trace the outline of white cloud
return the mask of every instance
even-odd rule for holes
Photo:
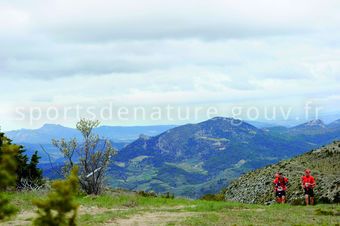
[[[256,1],[139,1],[132,0],[122,1],[64,1],[24,1],[6,0],[0,2],[0,55],[1,115],[3,123],[10,127],[14,127],[14,123],[9,120],[13,107],[20,105],[44,106],[49,105],[63,106],[78,104],[103,104],[113,100],[116,104],[141,105],[176,103],[192,105],[204,103],[255,103],[263,101],[267,103],[277,100],[287,103],[291,102],[298,103],[310,98],[326,98],[339,95],[340,85],[340,15],[337,11],[340,5],[339,1]]]
[[[38,1],[37,3],[40,7],[33,8],[28,6],[34,20],[38,22],[36,26],[37,31],[42,31],[53,37],[61,40],[86,41],[102,41],[116,39],[139,39],[180,38],[203,38],[208,39],[274,35],[279,34],[296,33],[327,29],[339,24],[339,17],[336,12],[339,7],[339,1],[330,1],[326,4],[322,1],[278,1],[274,2],[269,0],[236,2],[231,0],[223,1],[217,0],[209,1],[199,0],[181,1],[177,0],[167,1],[148,0],[142,2],[137,0],[117,1],[106,0],[90,1],[79,0],[70,2],[65,0],[57,1]]]

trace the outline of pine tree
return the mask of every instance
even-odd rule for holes
[[[4,190],[10,186],[14,186],[16,181],[16,175],[15,177],[16,167],[16,162],[15,157],[18,151],[19,146],[11,144],[9,139],[5,137],[3,133],[0,133],[0,219],[3,219],[15,213],[17,208],[10,204],[10,200],[4,197],[2,193]]]
[[[34,151],[36,152],[32,155],[30,163],[28,165],[28,174],[29,178],[31,178],[35,184],[36,185],[40,185],[44,182],[42,182],[43,175],[42,177],[43,170],[38,168],[37,166],[39,163],[40,156],[38,156],[38,151]]]
[[[32,155],[31,160],[32,161],[28,162],[29,158],[24,154],[26,151],[23,146],[19,146],[18,152],[15,158],[17,162],[17,168],[16,173],[17,175],[16,186],[18,189],[23,188],[28,188],[42,185],[43,183],[42,169],[39,169],[37,166],[41,157],[38,156],[38,152],[37,151]],[[8,141],[11,142],[11,140]]]
[[[17,164],[17,168],[16,172],[17,176],[17,182],[16,182],[18,185],[22,178],[26,178],[28,176],[27,169],[27,161],[30,159],[26,156],[28,155],[24,155],[25,149],[24,151],[23,146],[19,146],[18,152],[16,156],[15,157]],[[11,140],[8,141],[11,142]]]
[[[37,167],[40,158],[37,151],[32,155],[31,160],[29,163],[29,159],[25,153],[26,151],[23,146],[15,145],[17,148],[17,152],[15,156],[16,166],[16,176],[17,174],[16,181],[16,188],[20,189],[21,188],[26,188],[28,184],[30,187],[42,185],[43,181],[42,170]],[[8,145],[12,145],[12,140],[6,137],[5,137],[3,133],[0,133],[3,135],[1,135]]]

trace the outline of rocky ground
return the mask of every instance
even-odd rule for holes
[[[272,186],[275,174],[281,172],[289,179],[289,185],[287,191],[287,202],[294,204],[303,204],[304,200],[303,193],[301,189],[301,178],[304,174],[305,169],[309,169],[311,171],[311,175],[315,177],[316,183],[315,190],[314,188],[316,202],[323,203],[340,203],[340,140],[319,149],[313,150],[307,153],[297,157],[258,169],[245,174],[235,181],[228,187],[222,191],[226,200],[246,203],[265,204],[271,204],[275,202],[274,192]]]

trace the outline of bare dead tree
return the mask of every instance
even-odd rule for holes
[[[44,184],[41,184],[37,182],[35,182],[30,179],[25,178],[21,178],[18,188],[19,190],[23,190],[38,191],[42,189],[43,187],[44,189]]]

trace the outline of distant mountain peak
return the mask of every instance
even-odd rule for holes
[[[306,123],[307,126],[318,126],[325,127],[325,125],[323,121],[319,119],[315,119],[317,120],[312,120]]]
[[[336,120],[330,123],[328,126],[332,127],[336,127],[340,126],[340,119]]]
[[[41,127],[41,129],[45,128],[44,129],[49,128],[53,128],[60,127],[58,128],[63,127],[65,127],[59,124],[51,124],[47,123],[45,124]]]
[[[316,120],[312,120],[308,122],[298,125],[292,128],[294,130],[299,129],[297,130],[302,129],[313,129],[313,130],[317,129],[321,129],[326,128],[326,126],[323,121],[319,119],[314,119]]]
[[[148,140],[152,137],[142,134],[141,135],[140,133],[139,138],[144,140]]]
[[[229,117],[225,117],[217,116],[218,117],[214,117],[209,120],[206,120],[208,121],[212,120],[210,121],[222,121],[220,120],[226,121],[230,121],[228,122],[233,121],[241,121],[241,120]]]
[[[247,123],[246,122],[239,119],[237,119],[230,117],[223,117],[217,116],[219,117],[215,117],[202,122],[201,123],[211,122],[216,121],[221,122],[225,122],[236,125],[239,125],[243,123],[249,124]]]
[[[218,116],[216,117],[211,118],[211,120],[224,120],[233,119],[231,118]]]

